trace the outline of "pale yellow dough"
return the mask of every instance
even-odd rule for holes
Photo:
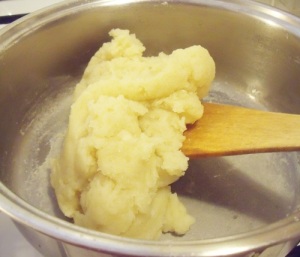
[[[184,49],[179,49],[168,55],[162,53],[154,57],[143,57],[144,46],[135,36],[126,30],[114,29],[110,33],[113,39],[101,47],[88,64],[82,79],[76,87],[69,120],[69,124],[61,155],[54,162],[51,179],[61,209],[66,216],[73,218],[76,224],[104,232],[127,237],[146,239],[158,239],[163,232],[186,233],[194,221],[176,195],[170,191],[170,184],[183,175],[188,166],[188,159],[180,150],[184,138],[183,134],[187,123],[193,123],[202,116],[203,108],[199,99],[205,96],[215,75],[215,64],[208,51],[200,46],[194,46]]]

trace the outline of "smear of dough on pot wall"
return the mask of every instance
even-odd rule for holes
[[[188,166],[188,159],[180,150],[184,138],[183,133],[186,129],[186,124],[194,122],[202,116],[203,110],[200,99],[206,95],[215,74],[215,64],[208,51],[200,46],[194,46],[184,49],[179,49],[168,55],[162,53],[153,57],[143,57],[145,47],[134,35],[125,30],[115,29],[110,31],[111,42],[105,43],[91,59],[85,71],[82,79],[76,87],[70,115],[68,128],[61,154],[54,162],[51,179],[60,208],[66,216],[73,218],[75,223],[82,226],[104,232],[127,237],[146,239],[158,239],[163,232],[186,233],[194,221],[178,198],[177,194],[171,192],[170,185],[184,174]]]

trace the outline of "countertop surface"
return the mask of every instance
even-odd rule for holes
[[[8,216],[0,212],[0,257],[45,257],[40,253],[33,247],[31,245],[18,230],[16,226]],[[0,0],[0,16],[27,13],[32,12],[39,9],[53,4],[63,0],[5,0],[7,1]],[[300,16],[300,0],[257,0],[260,2],[272,5],[276,7]],[[0,29],[5,25],[0,25]],[[295,256],[300,256],[300,255],[292,255]]]

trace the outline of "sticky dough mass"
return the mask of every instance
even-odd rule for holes
[[[188,159],[180,150],[184,138],[183,133],[186,129],[186,124],[194,122],[202,116],[203,110],[200,99],[206,95],[215,74],[215,64],[207,50],[200,46],[194,46],[184,49],[175,50],[169,55],[162,53],[153,57],[143,57],[145,47],[134,35],[125,30],[115,29],[110,31],[111,42],[105,43],[91,59],[81,80],[76,87],[70,113],[68,129],[61,154],[54,162],[51,177],[51,181],[60,207],[64,214],[73,219],[76,224],[107,233],[128,237],[146,239],[158,239],[163,232],[186,233],[194,221],[176,194],[171,192],[170,185],[184,174],[188,166]]]

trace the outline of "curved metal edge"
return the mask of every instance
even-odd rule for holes
[[[13,219],[42,233],[54,238],[79,247],[89,247],[89,249],[97,251],[108,251],[114,253],[121,254],[156,256],[200,256],[204,257],[221,256],[244,253],[274,245],[293,239],[300,237],[300,211],[280,221],[248,233],[227,237],[215,239],[199,240],[184,242],[177,242],[173,244],[164,241],[158,242],[130,239],[106,234],[85,229],[51,216],[31,206],[10,191],[0,182],[0,209]],[[248,15],[252,15],[257,16],[263,19],[268,19],[285,27],[297,35],[300,35],[300,19],[290,14],[281,12],[276,9],[248,0],[217,0],[213,1],[195,0],[180,1],[172,0],[165,1],[133,0],[90,0],[86,1],[67,1],[59,3],[28,15],[12,23],[0,31],[1,41],[5,42],[6,47],[18,37],[27,33],[33,28],[39,27],[51,20],[61,17],[67,13],[74,12],[85,2],[88,8],[95,4],[100,5],[113,5],[145,3],[167,4],[191,4],[211,6],[217,8],[222,8],[237,12],[242,12]],[[65,8],[69,8],[66,12]],[[191,254],[191,246],[193,250]]]

